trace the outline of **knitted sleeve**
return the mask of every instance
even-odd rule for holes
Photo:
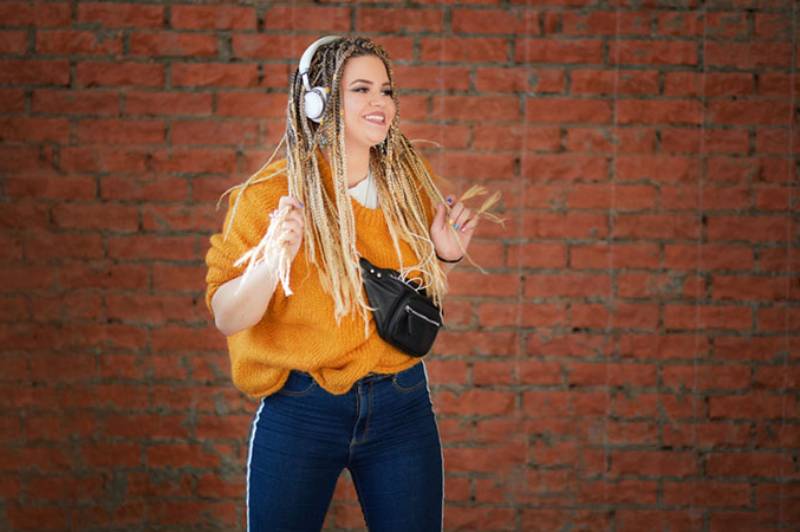
[[[247,251],[257,244],[265,235],[269,225],[269,214],[277,208],[280,198],[287,190],[285,177],[276,178],[250,186],[242,194],[238,188],[230,194],[228,207],[222,231],[210,237],[210,247],[206,255],[207,274],[206,281],[207,286],[205,299],[207,307],[213,316],[211,300],[218,287],[244,273],[244,266],[236,267],[232,264]],[[234,205],[241,194],[241,198],[234,213]]]

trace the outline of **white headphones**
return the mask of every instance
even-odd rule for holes
[[[327,100],[327,96],[330,91],[329,87],[319,86],[312,88],[310,82],[308,74],[313,57],[317,49],[321,46],[341,38],[339,36],[331,35],[319,39],[310,45],[303,54],[300,60],[299,71],[305,91],[303,96],[305,113],[308,118],[315,122],[320,123],[324,114]]]

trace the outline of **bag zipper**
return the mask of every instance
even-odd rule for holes
[[[406,305],[405,308],[406,311],[411,313],[436,326],[437,327],[441,327],[441,324],[422,314],[416,311],[408,305]]]

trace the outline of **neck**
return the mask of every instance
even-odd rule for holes
[[[345,146],[347,157],[346,171],[347,187],[353,187],[367,177],[369,170],[370,152],[369,148],[362,145],[354,146],[346,143]],[[331,159],[329,150],[323,150],[323,153],[329,163]]]

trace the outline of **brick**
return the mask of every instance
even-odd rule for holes
[[[211,115],[212,109],[212,98],[210,94],[186,94],[171,92],[143,92],[129,91],[126,96],[124,107],[126,112],[131,115],[148,116],[181,115]]]
[[[367,32],[385,32],[390,33],[400,31],[405,33],[418,32],[441,32],[443,24],[443,11],[439,9],[422,9],[382,8],[360,7],[356,12],[356,27],[358,31]]]
[[[0,17],[7,26],[24,26],[47,27],[68,26],[70,23],[70,6],[66,4],[37,1],[33,2],[19,2],[11,1],[0,4]]]
[[[91,31],[71,30],[52,30],[50,31],[39,31],[36,35],[36,52],[41,54],[54,55],[69,55],[73,54],[90,55],[99,55],[120,54],[122,50],[122,35],[99,35]]]
[[[155,33],[133,33],[130,38],[130,55],[138,56],[156,57],[161,56],[212,56],[217,54],[217,39],[211,35],[187,33],[165,32]]]
[[[732,39],[748,37],[748,17],[747,13],[739,12],[712,12],[706,14],[706,35],[716,38],[732,38]]]
[[[647,12],[628,12],[596,11],[586,14],[567,11],[563,15],[563,33],[567,35],[605,35],[609,36],[624,35],[650,35],[651,15]]]
[[[33,84],[67,86],[70,78],[69,69],[69,62],[65,60],[12,60],[0,60],[0,83],[7,84]]]
[[[579,123],[607,124],[611,122],[612,114],[610,103],[604,100],[584,99],[550,98],[529,98],[526,104],[526,118],[528,122]]]
[[[99,119],[95,120],[84,120],[78,126],[77,135],[80,141],[89,144],[156,144],[163,143],[166,137],[165,124],[159,120],[128,120]]]
[[[746,43],[713,41],[706,42],[704,55],[708,66],[713,67],[733,67],[741,69],[753,69],[763,67],[781,67],[788,68],[791,64],[792,52],[791,45],[783,43],[751,42]]]
[[[693,476],[699,472],[699,464],[693,452],[681,451],[651,451],[624,450],[611,453],[610,459],[612,464],[610,475],[615,476],[625,475],[666,476],[682,478]]]
[[[699,103],[691,100],[677,101],[641,100],[619,100],[617,104],[617,119],[619,124],[676,124],[680,123],[693,124],[700,124],[703,118],[703,109]]]
[[[0,89],[0,112],[7,113],[23,113],[25,106],[25,91],[16,89]]]
[[[433,111],[428,118],[437,119],[460,120],[478,120],[483,123],[490,122],[510,121],[517,120],[520,115],[519,102],[517,98],[509,96],[485,96],[481,97],[469,96],[443,96],[433,98]]]
[[[145,5],[116,3],[112,5],[101,2],[86,2],[78,5],[77,20],[81,23],[97,23],[109,28],[133,27],[138,28],[159,28],[163,26],[164,20],[164,7],[156,5]]]
[[[264,13],[264,27],[268,30],[280,30],[293,32],[310,30],[325,31],[332,33],[348,33],[351,29],[350,18],[352,9],[344,7],[327,7],[309,6],[297,7],[293,6],[277,6],[269,7]],[[297,53],[298,59],[302,50]],[[312,40],[307,43],[311,44]]]
[[[722,506],[729,507],[742,507],[749,506],[751,495],[751,487],[744,483],[718,483],[710,481],[704,482],[693,482],[687,485],[682,482],[678,483],[668,483],[665,487],[664,497],[671,504],[688,504],[694,507],[718,507]]]
[[[521,11],[510,9],[499,10],[491,9],[454,8],[452,12],[451,26],[454,33],[469,33],[476,34],[499,33],[506,34],[511,33],[529,35],[540,35],[540,30],[538,18],[540,13],[527,8]]]
[[[656,21],[657,34],[675,37],[691,37],[702,36],[704,31],[703,22],[703,14],[692,12],[669,11],[665,12],[656,13],[655,17]]]
[[[256,30],[256,13],[254,8],[250,7],[224,6],[202,6],[176,5],[171,8],[170,20],[172,28],[196,30],[202,29],[211,30]]]
[[[478,37],[470,38],[454,37],[446,39],[422,37],[420,45],[420,60],[428,62],[455,62],[478,63],[495,63],[508,61],[509,44],[506,39],[498,38]]]
[[[754,37],[767,40],[789,40],[791,35],[792,29],[791,19],[781,14],[763,13],[755,13]]]
[[[562,41],[551,39],[518,39],[516,43],[514,61],[524,63],[557,63],[562,64],[566,63],[579,64],[603,64],[603,43],[599,40],[566,40]]]
[[[654,71],[623,71],[619,72],[575,69],[571,72],[572,86],[572,94],[614,95],[619,94],[658,94],[658,73]]]
[[[397,65],[393,66],[394,83],[399,89],[454,90],[468,90],[470,86],[470,76],[469,69],[461,67],[442,66]],[[401,96],[401,106],[403,100]]]
[[[790,221],[788,217],[777,215],[749,216],[709,216],[708,223],[708,238],[712,240],[778,242],[787,240]]]
[[[609,45],[609,59],[612,64],[641,65],[684,65],[691,66],[697,64],[697,46],[692,42],[665,41],[625,40],[615,42]]]
[[[78,87],[116,86],[131,86],[160,87],[164,85],[164,65],[133,62],[97,62],[81,61],[76,66],[75,82]]]
[[[524,149],[538,152],[545,151],[557,151],[561,144],[561,134],[559,128],[555,126],[523,126],[507,125],[499,126],[478,124],[473,125],[473,147],[477,149],[487,149],[495,151],[508,150],[516,151]],[[522,158],[526,158],[526,153],[522,153]]]
[[[768,452],[738,452],[734,453],[716,452],[710,454],[707,458],[706,468],[710,477],[735,477],[744,476],[779,477],[783,475],[783,471],[791,471],[792,465],[792,458],[787,454]],[[716,399],[723,400],[728,398],[712,398],[712,403]]]
[[[738,306],[717,306],[705,305],[699,306],[671,305],[664,308],[663,322],[665,327],[671,329],[693,329],[698,330],[709,329],[750,330],[752,318],[752,312],[749,308]]]

